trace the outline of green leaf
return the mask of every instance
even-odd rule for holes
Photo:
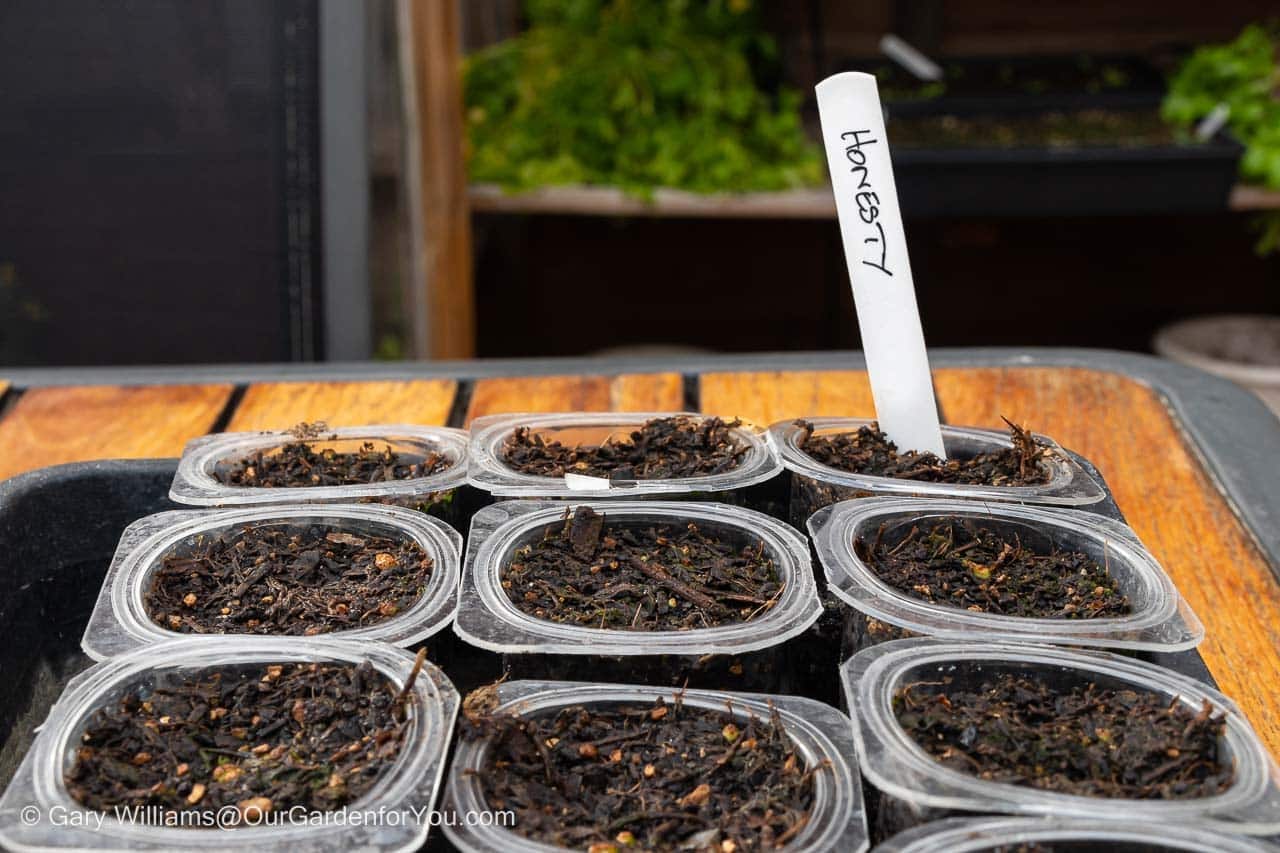
[[[474,180],[495,182],[513,191],[551,184],[582,183],[616,185],[639,197],[650,197],[654,188],[668,186],[699,192],[773,190],[820,183],[824,175],[819,149],[806,137],[799,113],[800,97],[793,91],[766,92],[758,82],[752,62],[766,62],[777,53],[772,40],[760,31],[756,4],[743,0],[529,0],[526,7],[530,28],[517,37],[474,54],[463,64],[470,172]]]

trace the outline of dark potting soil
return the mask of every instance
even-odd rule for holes
[[[908,734],[938,762],[950,768],[983,779],[1090,797],[1175,800],[1212,796],[1231,787],[1235,768],[1223,762],[1218,743],[1225,730],[1225,717],[1206,702],[1198,713],[1153,692],[1101,688],[1092,683],[1070,687],[1050,686],[1045,679],[1006,673],[982,684],[977,690],[936,690],[937,684],[909,684],[894,694],[893,707],[898,722]]]
[[[454,464],[441,453],[418,454],[395,452],[386,444],[380,451],[373,441],[364,442],[356,452],[342,452],[329,448],[315,449],[314,442],[335,440],[337,435],[322,436],[329,429],[324,423],[304,424],[294,427],[291,433],[296,440],[275,448],[257,451],[234,463],[225,471],[216,466],[212,476],[221,483],[238,487],[271,488],[339,486],[395,481],[424,477],[444,470]]]
[[[514,831],[525,837],[573,849],[597,851],[692,849],[699,850],[753,851],[782,847],[805,827],[813,799],[813,776],[828,765],[807,766],[793,747],[776,712],[769,721],[736,718],[732,713],[685,706],[677,693],[674,702],[596,707],[572,706],[544,716],[516,717],[469,711],[462,727],[463,738],[490,737],[495,740],[480,778],[488,808],[515,810]]]
[[[567,473],[621,480],[671,479],[723,473],[737,467],[749,448],[734,437],[732,430],[742,425],[738,420],[727,422],[717,417],[697,418],[679,416],[649,420],[626,437],[610,437],[601,444],[568,446],[553,440],[549,441],[528,427],[518,427],[505,441],[500,451],[501,461],[517,472],[533,476],[562,477]]]
[[[205,812],[211,817],[223,806],[236,806],[244,818],[299,806],[316,811],[334,810],[361,797],[390,768],[402,746],[410,682],[402,692],[370,665],[289,663],[222,670],[211,668],[184,676],[163,676],[158,686],[134,685],[124,696],[93,713],[64,781],[73,799],[90,809],[109,810],[119,807],[159,807],[160,812]],[[215,824],[176,821],[147,809],[138,813],[140,821],[206,828]]]
[[[894,117],[888,126],[895,146],[910,148],[973,148],[992,149],[1044,148],[1059,150],[1102,147],[1117,148],[1143,148],[1183,144],[1195,145],[1194,139],[1182,139],[1161,117],[1157,110],[1089,110],[1057,111],[1010,115],[941,115]]]
[[[946,96],[1000,98],[1008,99],[1013,96],[1078,95],[1136,91],[1149,92],[1157,97],[1164,91],[1160,72],[1145,61],[1129,57],[1080,55],[1070,56],[965,59],[942,62],[943,79],[939,81],[922,81],[895,63],[888,61],[870,63],[883,99],[887,101],[910,101],[927,100]]]
[[[374,625],[411,608],[425,592],[433,566],[433,561],[414,540],[342,531],[329,525],[313,524],[301,529],[270,525],[244,527],[205,536],[195,546],[164,555],[143,597],[147,613],[157,625],[181,633],[239,633],[307,636]]]
[[[900,452],[876,425],[862,426],[858,430],[827,435],[814,435],[812,423],[798,419],[796,423],[802,430],[797,446],[822,465],[853,473],[941,483],[998,486],[1022,486],[1042,484],[1050,479],[1042,460],[1049,449],[1037,441],[1029,431],[1007,421],[1011,431],[1012,447],[968,457],[943,460],[931,453],[914,451]]]
[[[870,542],[860,537],[854,543],[855,551],[881,580],[914,599],[976,611],[1017,617],[1083,619],[1123,616],[1133,612],[1129,602],[1106,567],[1084,554],[1055,549],[1042,554],[1024,546],[1017,537],[1007,538],[967,521],[951,521],[913,528],[896,544],[883,541],[884,525]]]
[[[515,607],[539,619],[590,627],[641,631],[698,629],[747,622],[772,608],[784,589],[762,541],[746,545],[731,543],[701,530],[693,521],[683,525],[611,523],[587,506],[579,506],[561,525],[550,528],[543,538],[518,550],[503,570],[501,584]]]

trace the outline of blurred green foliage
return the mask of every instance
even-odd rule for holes
[[[1202,46],[1192,53],[1174,76],[1162,107],[1165,119],[1184,129],[1189,129],[1221,103],[1229,108],[1228,126],[1232,133],[1246,148],[1241,160],[1240,171],[1243,179],[1280,191],[1280,28],[1275,23],[1268,25],[1254,24],[1245,28],[1235,40],[1227,44]],[[1255,250],[1263,256],[1280,250],[1280,212],[1271,211],[1256,216],[1255,227],[1260,233]]]
[[[472,180],[497,183],[513,191],[548,185],[579,184],[613,185],[645,198],[660,186],[706,193],[776,190],[821,183],[825,173],[817,147],[807,139],[801,122],[799,94],[784,88],[770,93],[757,76],[775,61],[776,45],[761,29],[752,0],[530,0],[524,5],[530,27],[520,35],[468,57],[464,70],[470,169]]]
[[[1242,177],[1273,189],[1280,189],[1280,27],[1255,24],[1246,27],[1235,40],[1227,44],[1202,46],[1192,53],[1173,77],[1161,111],[1167,121],[1188,130],[1221,103],[1229,108],[1228,128],[1247,148],[1241,162]]]

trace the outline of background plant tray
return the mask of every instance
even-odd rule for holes
[[[1142,147],[1096,146],[1069,148],[894,148],[892,159],[903,210],[913,216],[952,216],[981,211],[997,216],[1042,215],[1047,209],[1061,215],[1091,215],[1221,211],[1227,207],[1242,150],[1240,145],[1222,134],[1199,145],[1157,145]],[[887,129],[892,141],[892,122]]]
[[[1099,215],[1129,213],[1202,213],[1226,210],[1243,148],[1223,132],[1203,144],[1106,145],[1000,147],[894,146],[895,177],[904,213],[924,217],[978,214],[1001,216],[1044,215]],[[841,66],[877,74],[886,109],[889,140],[894,141],[894,121],[951,115],[969,119],[1010,117],[1049,112],[1158,110],[1166,87],[1163,76],[1152,63],[1138,56],[1065,56],[966,58],[938,60],[947,76],[945,91],[936,97],[918,98],[895,96],[895,91],[925,85],[888,60],[847,61]],[[1085,73],[1101,80],[1104,67],[1123,79],[1122,84],[1083,91]],[[1045,84],[1036,92],[1034,82]]]
[[[1164,76],[1151,62],[1138,56],[1044,55],[1013,57],[965,57],[935,60],[943,68],[945,89],[933,97],[910,97],[907,92],[931,85],[918,80],[895,63],[883,58],[844,61],[841,68],[875,74],[889,116],[928,115],[977,112],[1073,110],[1078,109],[1118,109],[1158,106],[1166,87]],[[1086,89],[1090,77],[1099,85],[1094,92]]]

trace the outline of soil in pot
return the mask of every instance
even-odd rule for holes
[[[1028,148],[1061,150],[1102,147],[1115,148],[1150,148],[1196,143],[1181,138],[1161,117],[1157,110],[1118,110],[1087,109],[999,115],[941,115],[894,117],[889,126],[896,146],[908,148],[944,149],[1011,149]]]
[[[205,536],[192,546],[181,546],[163,557],[143,597],[148,617],[163,628],[181,633],[237,633],[309,636],[375,625],[411,608],[425,593],[434,562],[418,544],[408,537],[389,537],[367,532],[354,533],[315,523],[303,527],[275,525],[248,526]]]
[[[71,796],[84,806],[102,811],[139,806],[138,820],[172,826],[213,826],[173,814],[198,811],[212,817],[221,807],[235,806],[246,820],[297,806],[316,811],[330,811],[359,799],[392,766],[403,744],[408,697],[414,678],[400,691],[368,663],[285,663],[198,671],[182,675],[161,675],[156,683],[140,683],[91,715],[64,781]]]
[[[808,766],[792,745],[776,712],[769,721],[732,714],[730,702],[722,711],[684,706],[678,693],[672,702],[565,707],[552,714],[523,717],[486,713],[482,691],[469,697],[461,736],[493,738],[483,771],[478,774],[488,808],[515,810],[514,831],[525,837],[572,849],[611,853],[629,849],[747,851],[781,848],[805,827],[814,798],[814,776],[827,765]]]
[[[373,441],[366,441],[355,451],[342,451],[332,448],[317,448],[315,444],[338,439],[336,435],[324,436],[328,429],[325,423],[302,423],[290,430],[294,439],[278,448],[259,450],[226,466],[217,465],[212,473],[217,481],[229,486],[259,488],[286,488],[357,485],[420,478],[448,469],[453,463],[442,453],[417,454],[393,451],[389,444],[380,449]]]
[[[803,430],[796,444],[801,450],[823,465],[851,473],[939,483],[996,486],[1033,486],[1048,482],[1049,474],[1042,462],[1048,448],[1037,441],[1029,431],[1006,420],[1010,428],[1013,446],[965,458],[942,459],[932,453],[913,451],[901,452],[874,423],[854,431],[815,436],[810,422],[800,420],[795,423]]]
[[[1225,717],[1206,702],[1198,712],[1155,692],[1106,688],[1090,682],[1060,687],[1035,674],[1005,673],[987,678],[975,689],[950,689],[936,682],[908,684],[895,693],[892,706],[899,725],[936,761],[954,770],[987,780],[1075,795],[1108,798],[1179,800],[1212,796],[1226,791],[1234,782],[1234,768],[1224,760],[1219,745],[1225,731]]]
[[[658,524],[612,523],[588,506],[578,506],[561,526],[551,528],[541,539],[518,550],[503,571],[501,584],[516,608],[538,619],[586,627],[637,631],[698,629],[747,622],[769,611],[784,590],[763,542],[746,543],[729,541],[690,522],[683,526]]]
[[[1006,537],[981,527],[970,520],[954,520],[912,526],[905,536],[886,538],[883,524],[872,539],[858,538],[854,543],[855,552],[884,583],[917,600],[975,611],[1015,617],[1081,619],[1122,617],[1132,612],[1131,605],[1106,567],[1085,554],[1050,548],[1046,553],[1025,546],[1018,537]]]
[[[870,66],[877,79],[882,98],[886,101],[916,101],[945,97],[1008,99],[1012,96],[1032,97],[1139,92],[1148,93],[1158,99],[1164,88],[1161,73],[1146,60],[1125,56],[1100,56],[1080,54],[1073,56],[1045,56],[1005,58],[963,58],[942,63],[943,79],[939,81],[921,81],[896,63],[886,61],[858,63],[860,67]]]
[[[727,422],[717,417],[699,418],[677,416],[650,420],[624,437],[610,437],[598,445],[568,445],[546,438],[529,427],[516,428],[501,446],[500,459],[511,469],[522,474],[549,477],[561,477],[569,473],[618,480],[644,480],[686,478],[724,473],[738,467],[750,448],[735,438],[732,431],[742,424],[737,420]]]

